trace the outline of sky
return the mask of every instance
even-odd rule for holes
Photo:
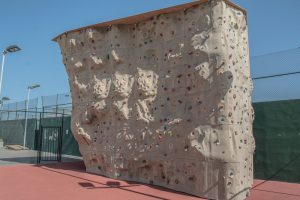
[[[93,0],[0,0],[0,50],[12,44],[16,44],[22,48],[22,51],[12,54],[7,54],[5,64],[3,81],[2,96],[10,96],[11,102],[25,100],[27,93],[27,86],[34,83],[39,83],[41,87],[32,91],[31,97],[37,97],[68,92],[69,88],[67,76],[62,60],[59,47],[55,42],[51,41],[52,38],[68,30],[77,28],[105,21],[128,16],[149,11],[183,3],[190,2],[191,0],[113,0],[107,1]],[[247,10],[248,16],[250,52],[251,56],[255,56],[288,49],[298,48],[300,45],[300,28],[299,24],[300,18],[300,0],[233,0],[231,1]]]

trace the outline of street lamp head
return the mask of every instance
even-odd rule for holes
[[[40,85],[38,84],[34,84],[29,86],[28,85],[28,89],[34,89],[40,87]]]
[[[11,53],[16,52],[21,50],[18,46],[14,45],[13,46],[9,46],[6,50],[6,51]]]
[[[3,52],[4,54],[9,53],[13,53],[21,50],[21,48],[16,45],[12,45],[7,47],[6,48]]]
[[[2,97],[0,100],[1,107],[4,105],[2,104],[6,101],[9,101],[11,99],[8,97]],[[1,108],[1,109],[2,109],[3,108]]]
[[[0,100],[5,101],[9,101],[11,99],[8,97],[2,97],[2,99]]]

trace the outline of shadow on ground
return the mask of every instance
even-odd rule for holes
[[[52,172],[71,177],[78,179],[78,185],[82,187],[83,188],[90,190],[99,189],[113,189],[111,188],[117,189],[115,188],[129,192],[135,193],[141,195],[158,199],[163,200],[170,200],[167,198],[161,197],[157,195],[151,194],[146,193],[131,189],[132,188],[140,186],[146,186],[163,191],[170,192],[175,194],[179,194],[196,198],[198,198],[194,196],[186,193],[176,191],[158,186],[130,181],[125,181],[111,180],[102,182],[88,179],[83,177],[67,173],[68,170],[75,171],[82,173],[82,174],[87,173],[85,170],[86,169],[84,164],[83,161],[79,161],[81,162],[72,162],[59,164],[55,163],[51,164],[41,164],[35,165],[35,166]],[[126,183],[126,185],[122,185],[122,181]],[[96,184],[100,185],[102,186],[96,186]],[[64,172],[60,171],[64,169]],[[106,176],[100,175],[104,177]]]

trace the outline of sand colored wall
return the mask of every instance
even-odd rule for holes
[[[88,172],[100,174],[119,179],[130,180],[158,185],[203,197],[214,199],[245,199],[253,178],[253,163],[254,140],[252,134],[253,111],[251,103],[252,82],[250,78],[247,27],[246,17],[243,12],[232,7],[223,1],[213,1],[173,13],[158,15],[149,20],[127,25],[114,25],[103,28],[91,28],[68,33],[57,39],[61,47],[64,63],[68,72],[73,101],[72,122],[72,131],[79,145]]]

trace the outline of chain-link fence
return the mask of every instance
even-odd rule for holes
[[[300,48],[293,49],[260,56],[256,56],[251,59],[251,69],[254,86],[253,97],[253,102],[264,102],[296,99],[300,99]]]
[[[23,101],[12,103],[4,104],[0,105],[0,138],[4,140],[4,144],[18,144],[22,145],[24,140],[25,124],[27,123],[26,127],[28,133],[26,138],[33,138],[36,128],[38,125],[37,117],[38,119],[38,98],[28,100],[28,110],[27,107],[27,101]],[[32,140],[29,140],[28,145],[33,146]]]
[[[43,96],[41,97],[42,101],[42,108],[44,112],[57,113],[63,113],[70,116],[72,107],[72,102],[70,93],[64,93],[62,94],[58,94],[46,96]]]
[[[12,103],[3,104],[0,108],[0,137],[6,145],[14,144],[23,145],[25,134],[25,126],[26,128],[26,141],[25,145],[30,149],[36,149],[38,135],[42,129],[42,127],[58,127],[62,132],[62,154],[80,156],[78,145],[72,135],[70,122],[71,120],[71,110],[72,106],[71,101],[70,94],[66,93],[64,94],[60,94],[45,96],[41,97],[41,107],[38,107],[39,103],[37,98],[29,100],[28,109],[26,109],[27,105],[26,101],[23,101]]]
[[[253,126],[254,135],[256,142],[255,163],[254,167],[255,171],[255,177],[262,179],[269,179],[292,182],[296,182],[300,183],[300,175],[299,171],[300,161],[300,75],[300,48],[294,49],[269,54],[260,56],[256,56],[251,59],[251,65],[254,88],[253,95],[253,105],[255,112],[255,118]]]
[[[38,110],[38,98],[33,98],[35,99],[30,99],[28,105],[28,110],[26,110],[27,102],[28,101],[23,101],[12,103],[4,104],[0,105],[0,119],[1,121],[8,120],[12,120],[25,119],[26,116],[26,114],[28,119],[36,118],[37,117],[36,114]]]

